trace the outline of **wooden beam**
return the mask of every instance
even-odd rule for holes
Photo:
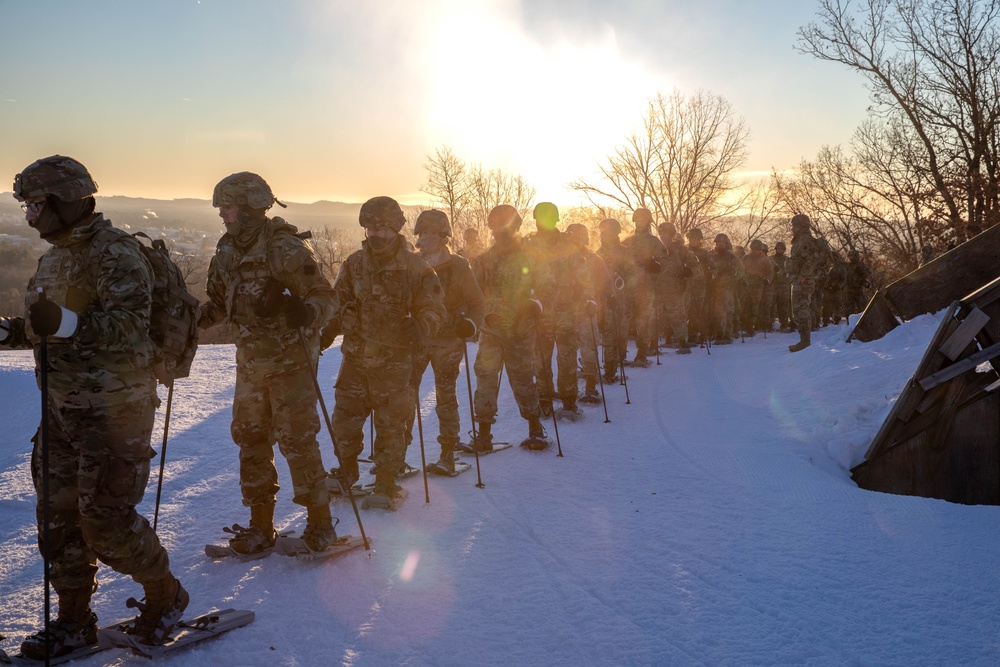
[[[951,335],[938,350],[952,361],[956,360],[989,321],[990,317],[976,306],[962,321],[958,328]]]
[[[919,380],[918,384],[927,392],[934,387],[974,368],[984,361],[988,361],[1000,355],[1000,342],[991,346],[940,370]]]

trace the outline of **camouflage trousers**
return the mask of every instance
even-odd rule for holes
[[[866,307],[867,303],[860,288],[856,289],[849,288],[845,290],[845,308],[848,314],[862,313]]]
[[[332,425],[336,442],[336,453],[342,464],[346,460],[356,460],[364,449],[364,424],[373,410],[376,436],[373,447],[372,460],[380,471],[397,471],[404,465],[406,448],[404,433],[407,418],[413,416],[414,396],[411,380],[413,366],[409,350],[394,350],[390,360],[367,364],[355,355],[345,355],[335,384],[335,406],[332,418]]]
[[[499,383],[501,367],[505,368],[507,378],[523,419],[540,418],[539,395],[535,380],[535,332],[531,331],[505,339],[486,331],[481,331],[474,368],[477,381],[474,399],[476,422],[494,424],[498,406]]]
[[[293,488],[293,502],[306,507],[323,505],[329,502],[326,484],[327,473],[324,467],[317,439],[320,426],[316,405],[315,386],[306,366],[302,365],[299,370],[262,377],[252,377],[238,366],[231,429],[233,440],[239,446],[240,484],[244,506],[273,505],[279,488],[274,458],[275,441],[288,464]]]
[[[811,279],[807,279],[804,284],[800,284],[797,278],[792,283],[792,306],[794,319],[797,329],[801,330],[810,328],[811,324],[813,301],[816,285],[815,281]]]
[[[623,298],[618,298],[608,303],[604,324],[602,332],[605,374],[613,375],[627,356],[628,326],[631,316],[631,310],[629,302]]]
[[[732,289],[722,289],[713,291],[711,298],[710,304],[712,324],[712,333],[716,338],[721,339],[732,338],[733,334],[732,322],[732,318],[734,303],[734,295]]]
[[[687,342],[688,336],[687,310],[685,304],[685,292],[681,290],[661,290],[657,292],[656,312],[657,318],[653,341],[658,343],[657,335],[667,336],[668,329],[675,343]]]
[[[708,336],[706,317],[706,291],[704,282],[692,282],[689,287],[686,298],[689,334],[690,338],[703,338]]]
[[[460,441],[460,419],[457,395],[457,386],[461,363],[464,357],[466,343],[463,339],[451,337],[449,338],[434,338],[426,341],[418,348],[412,375],[413,394],[416,398],[415,405],[419,410],[419,389],[422,378],[428,366],[432,366],[435,382],[435,408],[439,424],[438,442],[444,446],[452,447]],[[411,442],[415,413],[411,411],[406,423],[407,443]]]
[[[775,282],[774,285],[774,312],[782,327],[790,326],[791,318],[790,284]]]
[[[653,337],[655,324],[655,292],[652,285],[639,284],[633,295],[632,314],[634,318],[635,326],[637,350],[638,356],[644,357],[650,353],[649,344]]]
[[[595,336],[598,330],[596,321],[598,317],[581,313],[577,319],[577,326],[579,345],[579,354],[581,362],[582,373],[585,378],[591,378],[595,380],[600,368],[597,353],[597,340]]]
[[[578,335],[575,323],[570,324],[550,322],[539,324],[536,333],[536,382],[539,395],[542,400],[551,400],[557,392],[560,400],[575,402],[578,394],[577,361],[577,352],[579,345]],[[556,355],[557,375],[554,382],[552,364],[553,351]]]
[[[51,583],[57,592],[95,586],[98,560],[141,583],[160,579],[169,572],[169,558],[148,521],[136,512],[136,506],[143,498],[150,471],[150,458],[156,454],[149,444],[155,415],[155,399],[145,399],[115,406],[80,409],[62,409],[50,406],[48,418],[49,486],[49,537],[47,545],[43,540],[42,447],[40,432],[35,436],[31,467],[33,481],[38,497],[36,512],[39,529],[39,548],[51,563]]]
[[[766,324],[767,316],[767,304],[765,300],[766,282],[762,279],[751,279],[745,287],[742,316],[743,328],[748,331],[754,330],[771,329]]]

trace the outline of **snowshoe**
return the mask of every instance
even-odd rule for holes
[[[406,463],[405,462],[396,475],[396,479],[404,479],[415,475],[419,473],[420,469],[414,467]],[[377,475],[377,465],[373,465],[370,469],[370,474],[374,476]]]
[[[630,366],[635,367],[646,368],[650,367],[652,363],[647,357],[643,356],[636,356],[629,364]]]
[[[579,402],[587,404],[596,405],[601,403],[601,398],[599,393],[595,390],[586,390],[579,395],[578,400]]]
[[[676,354],[681,355],[691,354],[692,352],[690,347],[686,345],[679,346],[676,351]]]
[[[34,660],[45,660],[47,645],[49,658],[54,658],[67,655],[85,647],[97,645],[98,641],[97,615],[88,610],[85,618],[81,623],[67,620],[57,620],[50,623],[48,632],[44,629],[25,638],[20,647],[21,653],[24,657]]]
[[[713,345],[728,345],[732,344],[732,338],[728,337],[723,338],[715,339]]]
[[[126,607],[139,609],[140,613],[126,629],[127,634],[135,636],[139,643],[156,646],[162,645],[168,638],[175,625],[180,621],[189,601],[189,594],[174,576],[169,573],[166,577],[143,585],[146,594],[143,602],[130,598],[126,602]]]
[[[541,451],[552,445],[552,440],[543,434],[539,435],[530,434],[527,438],[520,443],[520,447],[535,451]]]
[[[361,505],[362,509],[381,509],[393,511],[397,511],[408,495],[408,491],[402,487],[396,486],[392,489],[385,489],[380,487],[376,487],[371,494],[364,498]]]
[[[562,408],[556,411],[556,418],[575,422],[583,417],[583,412],[576,404],[564,404]]]
[[[493,450],[493,443],[492,436],[480,432],[471,438],[469,443],[460,443],[457,448],[467,453],[491,453]]]
[[[267,555],[274,547],[277,535],[274,530],[267,532],[253,526],[247,528],[234,523],[232,527],[224,527],[223,531],[234,535],[229,540],[229,546],[236,553],[246,556],[258,554]]]
[[[338,542],[338,537],[333,523],[321,524],[307,523],[306,527],[301,536],[302,540],[309,549],[313,552],[320,552],[328,550]]]

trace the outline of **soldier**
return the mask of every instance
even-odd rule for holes
[[[638,281],[638,273],[632,254],[620,241],[621,225],[616,219],[603,219],[599,224],[600,246],[596,254],[604,261],[609,274],[610,286],[607,295],[607,306],[602,333],[604,356],[604,382],[610,385],[620,380],[615,371],[626,359],[628,324],[631,318],[632,300]]]
[[[693,228],[687,232],[688,250],[696,259],[697,264],[693,266],[693,272],[688,282],[687,302],[688,306],[689,336],[703,344],[710,335],[708,301],[711,273],[708,252],[703,246],[703,234],[699,228]]]
[[[866,308],[867,300],[864,295],[864,291],[871,287],[871,272],[867,265],[860,260],[860,253],[856,250],[849,250],[848,255],[848,262],[845,290],[845,305],[848,313],[861,313]]]
[[[750,245],[751,251],[742,258],[743,271],[746,276],[746,286],[745,299],[743,303],[742,319],[748,335],[752,336],[756,330],[764,330],[769,328],[765,297],[765,291],[773,279],[773,266],[770,259],[765,252],[763,243],[758,239],[754,239]]]
[[[778,241],[775,245],[775,250],[772,260],[774,264],[774,311],[782,331],[792,332],[791,319],[790,284],[788,273],[790,260],[786,254],[786,244],[782,241]]]
[[[817,274],[820,266],[822,250],[810,231],[810,219],[804,214],[796,214],[792,219],[792,249],[788,273],[792,288],[792,305],[796,327],[800,336],[799,342],[788,347],[791,352],[803,350],[811,344],[811,323],[813,303]]]
[[[337,457],[340,463],[338,476],[343,487],[348,488],[359,479],[357,458],[363,450],[364,423],[373,409],[376,432],[373,457],[377,468],[374,492],[363,500],[363,507],[391,509],[404,497],[394,478],[405,462],[405,425],[413,410],[414,400],[411,379],[414,367],[414,348],[420,341],[435,338],[441,333],[447,316],[443,301],[444,295],[438,277],[425,261],[407,249],[404,237],[399,233],[406,220],[399,204],[389,196],[373,197],[362,205],[358,221],[367,234],[361,248],[344,262],[334,285],[335,301],[334,326],[345,335],[341,348],[343,359],[335,386],[335,407],[332,419]]]
[[[932,245],[926,244],[921,247],[918,268],[922,267],[935,259],[936,254]]]
[[[462,249],[458,254],[465,258],[470,263],[478,257],[486,250],[480,239],[478,229],[470,226],[465,229],[463,233],[463,240],[464,244]]]
[[[319,330],[333,313],[333,293],[307,236],[280,217],[266,217],[276,200],[267,182],[256,173],[242,172],[225,177],[215,187],[212,200],[226,229],[218,243],[207,275],[207,301],[203,306],[199,326],[205,329],[223,321],[229,328],[236,346],[237,370],[231,428],[232,438],[239,448],[240,482],[243,504],[250,508],[250,527],[237,526],[229,546],[238,553],[253,554],[272,548],[275,542],[274,511],[278,487],[274,456],[275,441],[288,463],[293,485],[293,502],[307,508],[307,526],[301,537],[312,550],[327,550],[337,539],[330,512],[325,470],[316,436],[320,429],[314,380],[319,351]]]
[[[650,363],[648,357],[651,351],[649,343],[652,339],[655,322],[655,289],[656,275],[662,271],[662,263],[667,252],[660,240],[651,233],[653,218],[651,212],[645,208],[637,208],[632,215],[636,232],[621,243],[631,252],[634,264],[638,267],[637,282],[633,296],[633,315],[635,320],[637,352],[632,364],[637,366],[648,367]]]
[[[567,226],[566,235],[578,249],[584,259],[583,306],[578,312],[577,327],[579,337],[581,365],[585,383],[585,389],[579,397],[580,402],[595,404],[602,402],[597,390],[597,373],[601,372],[597,353],[597,333],[604,324],[606,303],[611,287],[607,266],[602,258],[589,249],[589,230],[583,224],[575,223]]]
[[[732,245],[727,235],[719,232],[714,240],[714,248],[708,255],[711,275],[709,299],[712,322],[712,329],[716,344],[731,344],[733,335],[733,319],[735,292],[742,271],[738,269],[740,262],[732,252]]]
[[[844,291],[846,287],[847,273],[847,264],[836,251],[831,251],[830,258],[830,265],[827,271],[825,285],[824,300],[822,304],[822,317],[827,324],[838,324],[842,318],[846,317]]]
[[[553,397],[557,392],[563,406],[556,416],[575,421],[583,415],[576,403],[578,390],[577,365],[577,351],[579,344],[577,329],[577,319],[581,304],[584,286],[584,260],[577,248],[557,227],[559,216],[557,207],[549,202],[542,202],[535,207],[536,233],[524,240],[525,251],[534,258],[536,265],[546,266],[551,279],[535,285],[535,296],[543,304],[543,310],[537,321],[536,378],[543,415],[551,414]],[[552,356],[555,350],[558,374],[553,383]]]
[[[52,245],[40,259],[25,296],[25,317],[0,318],[0,346],[35,348],[36,376],[48,382],[47,442],[43,444],[40,431],[33,439],[31,474],[38,498],[36,506],[40,549],[51,567],[51,584],[58,598],[58,615],[48,628],[24,639],[20,652],[35,661],[67,654],[80,647],[97,643],[97,617],[89,607],[97,582],[98,560],[142,585],[146,596],[129,631],[145,644],[162,644],[188,604],[189,595],[170,571],[168,555],[146,519],[137,512],[150,471],[150,438],[158,402],[148,334],[154,274],[135,238],[116,228],[94,208],[97,185],[85,167],[73,158],[56,155],[33,162],[14,178],[13,196],[23,204],[28,224]],[[48,494],[43,496],[43,450],[47,446],[49,463]],[[41,369],[40,344],[47,337],[47,368]],[[42,525],[48,503],[48,531]]]
[[[656,282],[656,308],[657,312],[656,339],[661,333],[667,337],[677,345],[677,354],[689,354],[686,297],[688,280],[693,274],[690,264],[696,261],[683,245],[676,242],[676,230],[670,222],[663,222],[658,227],[659,235],[665,249],[662,271],[658,274]]]
[[[551,445],[542,426],[538,392],[534,379],[535,369],[536,322],[542,311],[542,304],[533,294],[534,290],[548,279],[547,268],[536,264],[534,259],[525,252],[518,234],[522,221],[516,209],[509,205],[500,205],[491,210],[488,216],[488,224],[493,234],[494,244],[473,263],[473,271],[486,299],[486,311],[474,366],[477,379],[474,402],[474,412],[478,428],[477,437],[470,445],[480,451],[493,451],[492,426],[496,420],[500,368],[506,368],[508,380],[522,417],[528,421],[529,435],[520,445],[536,451]]]
[[[438,441],[442,449],[438,462],[427,466],[428,471],[444,474],[455,473],[454,449],[459,442],[460,420],[456,390],[460,366],[465,354],[466,339],[473,338],[482,325],[485,312],[485,301],[468,261],[464,258],[452,254],[448,244],[452,231],[446,214],[438,210],[427,210],[420,213],[414,225],[418,255],[433,268],[442,285],[447,318],[437,336],[425,338],[418,344],[412,380],[416,406],[419,411],[419,390],[422,377],[428,365],[432,365],[435,382],[435,405],[439,423]],[[412,410],[407,420],[408,442],[411,438],[414,415]]]

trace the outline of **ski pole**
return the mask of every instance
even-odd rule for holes
[[[165,467],[165,459],[167,444],[174,386],[173,379],[168,385],[168,393],[165,414],[163,435],[160,456],[159,480],[158,478],[154,515],[153,531],[156,531],[158,523],[158,514],[160,503]]]
[[[630,404],[630,399],[625,368],[625,362],[626,354],[621,341],[621,336],[619,315],[617,305],[617,299],[612,305],[612,313],[614,321],[615,333],[615,337],[622,383],[625,389],[626,397],[626,405]]]
[[[420,447],[423,478],[425,489],[425,504],[429,504],[429,490],[426,467],[425,451],[419,395],[419,383],[415,392],[416,414]],[[410,345],[411,359],[411,369],[416,369],[416,343],[412,341]]]
[[[553,408],[552,413],[553,425],[557,443],[557,457],[563,457],[563,453],[561,449],[561,443],[558,429],[556,412]]]
[[[472,427],[473,444],[477,443],[477,434],[474,407],[474,400],[471,382],[471,375],[469,365],[469,360],[467,346],[467,340],[463,339],[463,351],[470,405],[470,416]],[[477,480],[476,487],[480,489],[486,487],[482,480],[481,473],[478,447],[473,446],[476,463],[477,475]]]
[[[42,487],[43,517],[42,536],[44,619],[44,630],[46,638],[50,637],[51,609],[50,578],[50,564],[49,551],[51,547],[50,536],[50,457],[48,432],[49,406],[48,377],[48,336],[44,335],[40,337],[39,360],[40,369],[41,415],[40,432],[42,456]],[[46,667],[50,664],[50,645],[46,640],[45,651],[45,663]],[[38,302],[43,303],[48,300],[42,287],[38,291]]]
[[[318,378],[318,359],[315,372],[310,373],[313,381],[314,389],[321,407],[327,429],[336,455],[336,442],[330,418],[321,389]],[[360,516],[351,485],[347,484],[346,488],[359,529],[366,550],[371,550]],[[311,355],[307,344],[303,327],[298,327],[298,336],[308,367],[312,367]]]
[[[600,387],[605,416],[605,423],[611,423],[608,414],[603,379],[600,367],[598,364],[597,370],[597,374]],[[590,320],[595,358],[595,360],[599,360],[598,354],[597,343],[596,328],[594,316],[590,315]]]

